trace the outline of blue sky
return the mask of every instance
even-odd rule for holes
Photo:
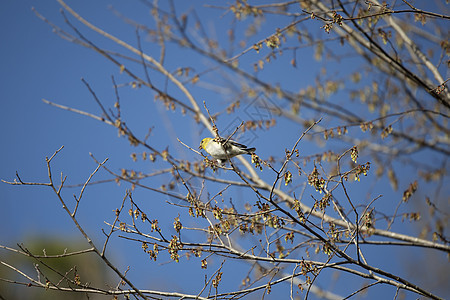
[[[67,185],[84,182],[96,166],[88,153],[93,154],[98,160],[109,159],[108,166],[112,169],[134,166],[129,154],[143,150],[131,148],[125,138],[117,138],[117,131],[113,128],[89,118],[57,109],[42,103],[44,99],[97,114],[102,114],[80,78],[84,78],[107,107],[112,107],[115,99],[111,76],[119,83],[128,83],[128,79],[118,68],[96,53],[63,40],[53,33],[50,27],[37,17],[31,8],[35,7],[38,12],[60,26],[65,26],[59,11],[60,7],[56,1],[0,1],[0,34],[2,38],[0,78],[0,117],[3,145],[0,149],[0,179],[13,180],[17,170],[23,181],[48,182],[45,160],[64,144],[64,149],[54,160],[52,167],[57,181],[61,172],[68,176]],[[28,238],[42,235],[82,240],[50,189],[43,187],[18,187],[0,184],[0,196],[3,205],[0,211],[1,243],[12,247]],[[152,95],[145,91],[128,88],[119,89],[124,112],[127,117],[127,124],[142,136],[153,126],[149,140],[159,145],[167,145],[173,154],[183,158],[194,157],[176,141],[176,137],[196,147],[204,131],[188,117],[182,117],[165,109],[162,105],[155,104]],[[114,241],[112,245],[117,245],[112,255],[119,265],[123,267],[132,262],[134,267],[129,275],[147,288],[172,287],[169,283],[171,272],[183,272],[193,269],[193,276],[176,283],[180,289],[195,293],[188,288],[192,285],[202,286],[204,272],[198,268],[198,261],[192,260],[178,264],[173,263],[165,265],[164,273],[154,273],[152,262],[138,263],[146,258],[134,244]],[[134,45],[137,37],[133,28],[124,24],[108,8],[109,3],[119,11],[142,22],[151,22],[148,16],[148,10],[137,2],[132,5],[119,0],[97,1],[81,0],[68,3],[78,12],[88,20]],[[126,185],[107,184],[88,187],[80,211],[79,218],[94,238],[102,239],[100,228],[106,228],[103,221],[112,221],[112,212],[119,204],[125,193]],[[252,145],[261,150],[262,157],[275,153],[282,155],[286,144],[293,145],[301,129],[293,129],[289,122],[281,122],[277,131],[258,131]],[[313,61],[313,51],[304,49],[298,64],[307,71],[298,76],[285,72],[282,64],[267,65],[271,72],[283,74],[281,80],[295,91],[313,82],[315,78],[309,70]],[[195,97],[206,100],[213,111],[222,109],[228,98],[217,98],[216,86],[212,89],[206,86],[191,89]],[[156,216],[166,213],[164,205],[153,204],[159,196],[137,189],[134,198],[149,199],[148,209]],[[181,56],[175,51],[168,52],[167,67],[171,70],[188,60],[198,59],[195,55]],[[120,50],[117,46],[80,26],[83,34],[109,49]],[[373,257],[381,267],[394,268],[402,263],[396,260],[387,260]],[[221,20],[225,25],[226,16],[221,19],[221,12],[211,13],[205,23],[219,26],[214,20]],[[390,197],[399,197],[387,187],[380,202],[391,206]],[[307,155],[317,152],[317,147],[305,143],[301,153]],[[219,128],[225,128],[235,120],[231,117],[218,120]],[[68,199],[79,193],[79,189],[69,189],[63,195]],[[144,43],[144,50],[153,55],[158,55],[158,50]],[[258,54],[252,53],[242,59],[241,63],[249,63]],[[143,171],[150,172],[152,167],[145,164],[139,164]],[[221,35],[220,26],[211,30],[211,34]],[[361,190],[377,189],[367,182]],[[171,230],[172,223],[160,224],[163,229]],[[211,270],[220,266],[220,259],[212,263]],[[246,115],[245,108],[237,116],[244,119]],[[243,199],[247,196],[245,192],[233,196]],[[237,285],[241,277],[237,277],[229,283]],[[98,179],[106,177],[106,172],[100,171]],[[381,180],[378,185],[388,186],[387,180]],[[271,142],[269,147],[265,142],[269,137]],[[405,186],[409,178],[401,182]],[[207,69],[202,63],[199,68]],[[231,264],[224,267],[232,269]]]

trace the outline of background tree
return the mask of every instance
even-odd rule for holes
[[[106,100],[99,97],[94,84],[82,80],[101,112],[85,111],[44,99],[45,103],[95,119],[114,128],[131,146],[131,158],[111,167],[107,159],[91,155],[97,166],[82,184],[67,184],[65,175],[57,176],[51,169],[62,148],[47,159],[48,181],[34,182],[22,174],[8,184],[17,185],[41,185],[49,187],[88,244],[82,251],[96,253],[120,282],[92,286],[63,267],[37,275],[28,274],[2,259],[2,266],[25,276],[21,283],[50,290],[142,298],[195,298],[288,297],[342,299],[369,293],[373,297],[445,297],[449,291],[447,286],[449,245],[445,230],[448,223],[448,142],[449,93],[444,75],[448,73],[448,14],[443,3],[396,1],[382,3],[375,1],[327,1],[247,2],[195,5],[178,2],[141,1],[139,8],[149,10],[152,20],[137,20],[112,9],[119,19],[133,28],[134,36],[119,37],[80,15],[63,1],[58,0],[67,29],[60,27],[36,12],[61,37],[98,53],[117,67],[111,79],[114,90]],[[94,239],[80,220],[82,213],[96,217],[99,213],[91,209],[80,210],[92,186],[100,183],[106,190],[108,182],[119,184],[123,192],[112,201],[115,206],[102,228],[103,236]],[[252,157],[238,157],[222,166],[197,149],[203,136],[236,140],[258,149]],[[169,270],[172,283],[162,288],[146,286],[141,274],[129,274],[138,264],[147,266],[152,274]],[[130,260],[120,266],[110,257],[120,243]],[[32,257],[42,263],[43,259],[25,247],[21,249],[2,248]],[[61,279],[52,279],[47,273],[58,273]],[[4,277],[5,282],[20,283]],[[162,106],[173,113],[162,112]],[[69,192],[78,189],[73,198]]]

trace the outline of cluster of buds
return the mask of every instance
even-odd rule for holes
[[[318,190],[320,193],[325,185],[325,179],[322,177],[319,178],[319,173],[316,166],[315,166],[313,170],[308,176],[308,184],[309,184],[315,188],[317,192]]]

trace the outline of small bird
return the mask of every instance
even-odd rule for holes
[[[251,155],[257,148],[247,148],[247,146],[236,142],[232,140],[227,141],[223,138],[220,143],[216,139],[210,138],[205,138],[201,141],[199,149],[204,149],[208,153],[221,164],[222,164],[229,158],[239,155],[243,154],[247,154]],[[224,145],[221,144],[226,141]]]

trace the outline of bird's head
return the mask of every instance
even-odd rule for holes
[[[211,138],[206,138],[202,139],[202,140],[200,144],[199,149],[203,149],[205,150],[206,145],[213,139]]]

